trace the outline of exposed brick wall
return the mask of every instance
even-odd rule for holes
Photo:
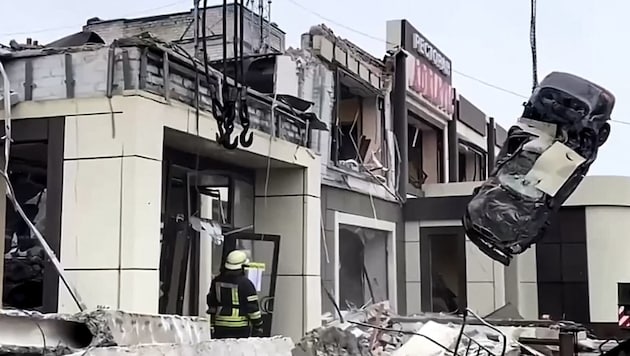
[[[194,31],[194,26],[190,25],[194,18],[192,12],[127,20],[98,22],[86,25],[83,29],[96,32],[108,43],[118,38],[135,36],[144,32],[148,32],[161,40],[171,42],[180,41],[183,48],[191,53],[194,51],[192,42]],[[213,7],[206,10],[206,31],[209,38],[207,48],[210,60],[222,59],[222,7]],[[244,14],[244,54],[252,54],[260,45],[260,17],[247,10]],[[274,26],[270,26],[266,21],[263,27],[263,35],[265,42],[271,49],[283,52],[285,48],[285,36],[283,32]],[[229,7],[227,13],[228,58],[233,56],[232,46],[233,30],[233,8]]]

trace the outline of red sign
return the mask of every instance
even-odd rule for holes
[[[408,86],[415,92],[419,94],[448,115],[453,114],[453,92],[452,87],[444,77],[440,74],[430,65],[419,59],[415,59],[413,67],[413,77]]]

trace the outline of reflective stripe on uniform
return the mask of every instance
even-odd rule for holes
[[[257,312],[250,313],[248,314],[249,318],[254,319],[258,319],[262,317],[262,315],[260,311],[255,311]]]
[[[250,302],[258,301],[258,297],[257,295],[247,296],[247,301]]]
[[[245,327],[249,326],[249,317],[240,315],[240,302],[238,290],[238,285],[236,284],[221,282],[217,282],[217,295],[220,299],[221,289],[229,289],[231,294],[231,299],[232,309],[228,306],[221,306],[215,315],[214,322],[214,326],[225,327]],[[231,310],[227,316],[226,313],[230,308]]]
[[[230,321],[216,320],[214,324],[214,326],[225,327],[235,327],[233,328],[240,327],[248,327],[250,322],[246,321]]]
[[[231,288],[232,301],[232,305],[235,306],[239,305],[240,303],[238,291],[238,286],[237,288],[236,286]]]

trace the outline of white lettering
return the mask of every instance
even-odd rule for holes
[[[445,75],[450,78],[451,72],[451,62],[434,47],[425,39],[418,33],[414,33],[413,36],[412,46],[419,54],[426,58],[434,65]]]

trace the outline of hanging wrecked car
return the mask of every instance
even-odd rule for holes
[[[486,255],[508,266],[513,256],[523,252],[542,238],[552,217],[578,186],[596,158],[599,148],[607,141],[610,131],[609,122],[616,98],[607,90],[578,76],[566,73],[552,72],[540,83],[526,103],[522,117],[509,129],[507,138],[497,157],[496,165],[489,178],[473,192],[473,197],[467,207],[462,223],[468,236]]]

